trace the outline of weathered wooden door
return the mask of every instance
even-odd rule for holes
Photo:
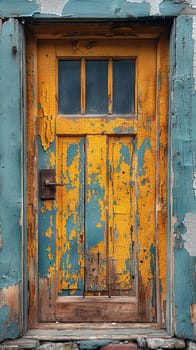
[[[166,188],[166,118],[165,107],[158,111],[157,106],[158,87],[157,72],[162,69],[166,87],[167,83],[167,71],[166,64],[161,68],[156,39],[69,39],[63,40],[38,40],[38,166],[40,184],[38,230],[39,322],[157,322],[157,305],[164,302],[166,277],[165,272],[165,207],[158,207],[162,200],[165,206]],[[158,272],[163,295],[159,294]],[[159,231],[164,239],[158,243]],[[162,258],[161,268],[158,264],[160,254]],[[160,123],[162,127],[163,136],[160,136]],[[163,98],[162,104],[168,104]]]

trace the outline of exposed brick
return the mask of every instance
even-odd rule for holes
[[[137,348],[138,348],[136,343],[121,343],[117,344],[109,344],[101,348],[101,350],[137,350]]]

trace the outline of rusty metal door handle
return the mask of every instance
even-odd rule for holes
[[[55,180],[56,178],[56,173],[55,169],[41,169],[40,172],[40,199],[43,200],[53,200],[55,199],[56,189],[57,186],[66,186],[65,184],[56,182]]]

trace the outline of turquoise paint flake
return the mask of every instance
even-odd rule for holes
[[[176,221],[173,230],[175,237],[174,262],[174,294],[176,323],[175,328],[176,336],[196,340],[196,335],[194,332],[194,326],[191,320],[191,311],[190,313],[191,304],[195,304],[196,297],[195,272],[195,257],[190,257],[184,246],[184,236],[186,232],[186,228],[184,224],[184,219],[188,213],[196,213],[196,203],[193,186],[193,175],[195,167],[196,131],[196,121],[195,117],[196,101],[196,94],[194,89],[193,68],[193,60],[194,44],[192,39],[192,30],[193,26],[191,17],[180,16],[177,20],[175,47],[175,55],[174,59],[171,63],[174,71],[171,78],[175,77],[173,85],[173,104],[171,107],[172,113],[175,117],[175,123],[171,123],[172,153],[173,181],[173,186],[172,191],[173,197],[172,204],[173,202],[172,214]]]
[[[155,276],[155,248],[153,244],[151,244],[150,249],[150,265],[151,271],[153,276]]]
[[[160,14],[164,16],[175,16],[179,14],[187,5],[184,0],[181,3],[176,1],[177,2],[170,0],[163,0],[159,6]]]
[[[174,275],[175,281],[174,286],[175,298],[174,296],[175,304],[176,328],[176,335],[186,339],[186,338],[195,340],[196,336],[194,330],[194,326],[192,322],[191,323],[190,305],[195,303],[195,283],[193,279],[194,274],[195,262],[195,258],[191,258],[186,250],[187,249],[179,249],[178,247],[174,249],[174,256],[175,260],[174,269]]]
[[[75,157],[77,156],[78,152],[78,144],[70,144],[67,151],[67,166],[70,166],[72,163]]]
[[[18,17],[23,16],[23,17],[48,18],[64,18],[62,17],[79,18],[130,18],[149,17],[151,14],[151,5],[148,0],[144,0],[140,2],[136,1],[120,0],[83,0],[81,5],[81,0],[64,0],[64,5],[63,2],[59,8],[58,4],[58,0],[54,1],[53,9],[50,4],[47,7],[47,2],[43,0],[38,1],[34,0],[1,0],[0,16],[3,18],[12,17]],[[189,6],[185,1],[180,2],[169,0],[163,0],[159,6],[159,12],[156,16],[175,16],[181,13],[184,8]],[[53,10],[57,8],[59,9],[57,11]]]
[[[22,131],[23,125],[22,117],[23,113],[21,109],[22,102],[21,91],[21,65],[22,55],[21,51],[23,42],[22,37],[22,30],[20,24],[15,20],[10,20],[1,24],[0,35],[0,82],[1,86],[0,91],[0,184],[0,228],[2,236],[3,246],[0,252],[0,288],[6,288],[12,285],[20,283],[22,275],[22,267],[21,263],[22,235],[23,231],[19,221],[23,222],[21,216],[23,206],[22,189],[21,183],[23,179],[22,163],[22,154],[21,143],[23,139]],[[18,51],[17,55],[12,54],[12,45],[16,46]],[[0,7],[2,10],[2,4],[0,1]]]
[[[30,0],[32,1],[26,0],[1,0],[0,13],[0,17],[9,17],[28,16],[34,16],[32,15],[39,11],[39,6],[36,0]]]
[[[99,202],[99,195],[97,192],[98,188],[98,186],[96,191],[94,188],[95,192],[93,196],[92,194],[90,201],[87,202],[86,207],[86,237],[88,248],[89,251],[92,247],[95,247],[101,242],[104,240],[105,225],[105,221],[101,221],[101,210]],[[101,224],[100,227],[97,227],[97,224]]]
[[[116,172],[119,173],[120,173],[121,169],[120,164],[118,164],[118,166],[116,168]],[[119,178],[119,177],[118,176],[118,178]]]
[[[48,276],[48,272],[49,268],[55,264],[56,258],[56,210],[54,207],[54,203],[52,202],[52,211],[45,210],[42,214],[41,210],[44,205],[44,201],[39,199],[38,204],[39,213],[38,228],[38,260],[39,274],[40,278]],[[38,139],[38,170],[43,169],[52,169],[50,162],[50,152],[54,152],[56,155],[56,140],[50,144],[50,147],[47,152],[43,149],[40,137]],[[45,234],[50,227],[52,230],[52,237],[46,237]],[[48,247],[50,250],[50,255],[52,256],[52,260],[48,258]],[[52,217],[52,227],[50,223]]]
[[[47,210],[43,213],[40,211],[43,206],[43,201],[39,200],[39,209],[40,215],[39,213],[38,230],[39,234],[38,239],[38,259],[39,273],[40,277],[44,277],[48,276],[48,271],[51,266],[53,266],[56,260],[56,234],[55,236],[56,228],[55,224],[56,220],[56,210],[53,205],[52,207],[52,211]],[[50,237],[46,237],[45,235],[46,231],[50,228],[52,229],[52,236]],[[50,247],[50,254],[51,254],[53,258],[51,259],[48,258],[48,247]],[[52,227],[50,223],[51,217],[51,215],[52,217]]]
[[[113,130],[114,134],[118,134],[116,135],[120,134],[125,135],[135,134],[134,128],[132,127],[124,128],[121,126],[117,126],[119,127],[115,127]]]
[[[119,158],[123,160],[122,161],[129,165],[130,165],[130,150],[128,146],[124,145],[122,145],[120,151],[121,157]]]
[[[69,191],[76,189],[74,188],[76,187],[72,185],[72,183],[69,171],[67,168],[66,173],[67,183],[65,184],[66,186],[66,190]]]
[[[145,154],[147,150],[147,149],[151,152],[152,152],[152,148],[150,142],[150,137],[149,137],[145,139],[141,145],[138,151],[138,175],[141,176],[145,175],[144,160]]]
[[[135,2],[130,2],[126,0],[112,0],[114,1],[108,0],[83,0],[82,7],[80,0],[69,0],[65,5],[62,14],[63,16],[67,16],[68,14],[72,17],[77,17],[79,18],[83,17],[90,18],[88,17],[95,18],[115,18],[128,17],[130,16],[135,17],[146,16],[150,15],[150,4],[145,1],[141,3]]]
[[[17,324],[12,320],[10,320],[10,307],[7,305],[3,305],[0,309],[0,340],[7,339],[5,338],[13,339],[17,338],[19,335],[19,328]]]
[[[54,163],[54,165],[52,168],[50,161],[50,153],[53,152],[56,154],[56,140],[51,143],[49,149],[46,151],[44,151],[41,140],[40,136],[39,135],[38,142],[38,152],[39,156],[38,161],[38,169],[56,169],[56,165]]]
[[[120,173],[121,169],[121,166],[123,162],[129,165],[129,166],[131,165],[130,154],[130,150],[128,146],[122,144],[120,150],[119,164],[118,165],[116,168],[116,172]]]
[[[80,250],[82,255],[84,256],[84,242],[80,243],[80,239],[79,235],[84,232],[84,162],[85,158],[84,147],[84,139],[81,139],[78,144],[74,144],[75,147],[68,148],[68,153],[71,148],[68,164],[72,163],[73,160],[76,154],[79,152],[79,161],[78,165],[79,169],[79,173],[80,183],[80,187],[79,194],[80,192],[80,197],[78,205],[75,209],[74,213],[70,211],[69,216],[67,219],[63,234],[66,235],[66,241],[69,242],[70,249],[68,250],[62,255],[60,265],[60,269],[68,272],[69,277],[67,281],[69,285],[75,285],[75,279],[72,277],[74,273],[76,276],[80,273],[81,267],[79,264],[78,246],[80,245]],[[62,290],[59,295],[65,295],[79,296],[83,295],[84,289],[84,283],[83,279],[80,279],[77,276],[77,287],[75,290]],[[70,240],[70,235],[74,229],[77,235]],[[72,187],[71,183],[68,183],[68,187]]]

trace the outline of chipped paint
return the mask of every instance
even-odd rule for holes
[[[143,141],[139,149],[138,154],[138,168],[139,176],[141,176],[145,175],[145,153],[149,151],[152,152],[152,148],[150,143],[150,139],[149,137]]]
[[[37,0],[38,5],[39,3],[40,12],[43,14],[53,14],[51,15],[61,16],[63,9],[66,4],[69,0],[59,0],[55,2],[55,6],[53,0]]]
[[[28,16],[32,16],[37,12],[39,12],[39,7],[35,0],[30,1],[26,0],[16,0],[18,1],[12,0],[8,0],[10,1],[5,0],[1,0],[0,15],[0,17],[4,18],[5,17],[13,17]]]
[[[65,139],[61,138],[60,137],[58,149],[59,169],[58,178],[65,183],[65,187],[60,191],[58,192],[59,196],[58,204],[57,219],[58,230],[57,241],[57,262],[59,273],[59,292],[64,295],[68,294],[75,295],[83,295],[84,287],[84,204],[84,142],[83,138],[77,138],[73,137]]]
[[[190,305],[191,315],[191,321],[194,326],[194,331],[196,334],[196,304],[192,304]]]
[[[81,7],[80,0],[61,0],[55,1],[49,0],[31,0],[33,1],[25,0],[1,0],[0,17],[18,17],[20,16],[46,18],[60,17],[79,18],[129,18],[130,16],[138,18],[138,17],[157,16],[174,16],[180,14],[184,8],[191,6],[190,1],[158,0],[122,0],[124,1],[117,0],[113,1],[109,0],[97,0],[93,2],[90,0],[83,0],[83,6]],[[193,6],[194,8],[194,1]]]
[[[16,322],[10,321],[10,309],[8,305],[2,305],[4,306],[0,307],[0,318],[1,322],[0,323],[0,340],[7,339],[5,338],[14,339],[19,336],[19,330],[18,326]]]
[[[1,241],[3,244],[0,250],[0,340],[8,337],[13,338],[17,337],[21,330],[21,317],[23,308],[22,303],[24,300],[22,294],[22,280],[24,283],[22,272],[23,268],[22,266],[23,262],[22,257],[23,233],[25,229],[23,219],[23,195],[22,182],[24,181],[22,168],[23,164],[23,149],[20,144],[24,142],[23,135],[23,111],[21,107],[24,102],[22,98],[21,77],[22,72],[20,70],[24,62],[22,63],[23,38],[21,25],[15,20],[9,19],[6,23],[1,23],[0,36],[0,81],[4,82],[2,88],[0,88],[1,112],[0,143],[0,156],[1,160],[0,173],[0,219]],[[17,47],[17,52],[13,54],[12,46]],[[24,253],[23,258],[26,263],[26,258]],[[9,99],[6,91],[9,92]]]
[[[78,117],[56,116],[58,109],[56,95],[55,57],[88,56],[90,50],[92,56],[102,55],[102,44],[106,54],[110,56],[117,54],[115,40],[97,44],[89,49],[82,40],[77,43],[80,50],[75,52],[70,41],[63,42],[54,40],[44,46],[40,44],[38,48],[39,93],[39,168],[48,168],[56,165],[56,181],[63,183],[64,187],[57,187],[56,200],[52,205],[40,203],[39,232],[39,256],[40,294],[43,298],[46,283],[50,283],[54,286],[55,270],[58,276],[58,294],[60,299],[68,296],[133,296],[136,309],[139,298],[139,322],[155,321],[156,288],[155,281],[156,268],[155,217],[155,185],[156,151],[155,100],[157,63],[156,58],[156,40],[149,40],[138,47],[133,40],[130,45],[122,40],[122,53],[139,57],[139,71],[138,80],[140,99],[140,117],[135,116],[131,118],[114,116],[100,117]],[[43,110],[45,115],[52,115],[56,133],[52,130],[53,139],[52,143],[46,133],[48,126],[43,117]],[[162,251],[161,281],[164,276],[166,250]],[[166,188],[163,170],[160,192],[161,201],[164,197],[162,187]],[[166,136],[160,147],[161,152],[165,152]],[[162,286],[163,302],[166,294],[164,280]],[[164,126],[166,113],[162,112],[161,122]],[[160,226],[164,232],[165,224],[163,217]],[[159,90],[161,90],[164,80],[160,79]],[[47,318],[42,312],[42,320]],[[166,247],[162,239],[162,246]],[[147,92],[149,97],[146,103]],[[168,74],[165,68],[164,74]],[[138,225],[135,221],[136,216]]]
[[[19,55],[11,55],[11,48],[13,44],[19,48],[19,24],[11,20],[4,24],[0,36],[0,48],[1,52],[0,71],[0,80],[5,82],[4,88],[0,90],[1,108],[0,148],[1,154],[1,166],[0,170],[1,186],[0,196],[1,198],[0,223],[2,239],[4,243],[0,253],[0,287],[4,287],[13,284],[19,284],[21,277],[21,261],[20,257],[21,251],[21,228],[19,222],[20,218],[22,189],[21,188],[20,177],[22,176],[20,167],[21,165],[20,151],[21,143],[20,116],[21,112],[18,103],[20,93],[20,76],[19,71],[20,59]],[[12,98],[7,100],[6,91],[9,91]],[[10,85],[12,78],[14,83]],[[15,181],[12,180],[14,175]],[[13,119],[13,114],[16,117]]]
[[[182,2],[176,1],[166,0],[162,0],[162,1],[159,6],[160,11],[161,15],[166,16],[170,15],[171,16],[176,16],[187,6],[185,5],[189,6],[183,0]]]
[[[150,5],[150,15],[158,15],[160,13],[159,8],[159,6],[162,1],[163,0],[150,0],[148,1]],[[137,3],[141,3],[144,1],[142,0],[136,0],[133,2]],[[132,0],[127,0],[128,2],[132,2]]]
[[[184,244],[185,249],[187,250],[190,256],[195,256],[196,258],[196,237],[195,233],[196,223],[196,213],[187,213],[185,216],[184,221],[184,225],[186,228],[186,232],[183,236]]]
[[[52,151],[51,150],[50,155],[49,161],[52,168],[54,168],[55,167],[55,163],[56,159],[54,151]]]
[[[174,262],[175,266],[174,289],[176,308],[176,335],[194,339],[195,308],[194,303],[195,293],[193,277],[194,273],[195,242],[194,238],[195,212],[195,186],[193,177],[195,172],[195,123],[194,114],[196,103],[195,95],[196,67],[195,51],[196,30],[195,17],[181,17],[177,19],[175,74],[171,77],[174,81],[171,105],[173,109],[175,122],[172,126],[172,154],[173,176],[174,181],[172,189],[173,199],[172,215],[176,218],[176,224],[174,229],[179,235],[175,249]],[[0,253],[2,261],[10,260],[10,241],[17,249],[17,254],[13,254],[14,258],[10,273],[5,265],[1,265],[2,269],[1,280],[2,286],[12,285],[13,282],[18,284],[21,278],[20,249],[21,240],[19,222],[21,208],[20,181],[20,170],[18,169],[20,148],[19,141],[21,136],[18,134],[19,126],[18,102],[20,98],[16,85],[19,75],[13,79],[13,68],[17,67],[16,72],[19,72],[19,65],[17,55],[8,60],[10,56],[8,32],[5,36],[6,28],[10,28],[12,34],[17,32],[16,23],[12,29],[10,22],[3,24],[0,44],[4,49],[5,57],[1,56],[0,75],[5,84],[10,81],[2,75],[5,67],[6,74],[10,71],[14,91],[5,85],[5,91],[9,90],[12,102],[10,106],[3,104],[3,109],[6,113],[6,122],[16,135],[7,132],[4,115],[1,119],[3,127],[2,129],[8,137],[2,136],[1,150],[3,154],[10,154],[14,157],[6,160],[3,156],[3,165],[2,172],[11,167],[10,174],[15,174],[15,179],[3,177],[3,190],[1,194],[5,203],[12,203],[12,222],[5,221],[7,206],[4,210],[5,215],[2,221],[2,230],[3,248]],[[94,6],[88,1],[84,1],[82,11],[78,10],[79,2],[75,0],[59,1],[56,7],[43,0],[37,1],[20,0],[8,2],[4,0],[1,3],[0,16],[5,17],[34,16],[52,18],[52,16],[90,18],[96,17],[103,18],[123,18],[151,16],[177,16],[185,6],[195,8],[195,1],[142,1],[138,0],[117,2],[101,1]],[[146,129],[142,138],[138,140],[138,147],[139,151],[137,168],[140,183],[137,188],[141,201],[138,210],[145,210],[147,219],[145,223],[135,214],[138,219],[138,226],[146,225],[152,213],[146,209],[154,194],[153,189],[154,184],[150,184],[150,177],[155,175],[146,168],[146,164],[152,161],[154,149],[154,137],[152,133],[155,126],[152,122],[151,130]],[[50,90],[45,90],[42,95],[39,126],[40,141],[39,150],[40,160],[39,167],[55,167],[55,123],[56,109],[48,110],[42,107],[49,95],[54,93]],[[41,246],[44,252],[44,258],[49,260],[40,276],[55,275],[56,267],[56,244],[53,233],[56,217],[56,203],[46,202],[39,205],[41,222],[43,229],[40,240],[44,242]],[[153,276],[154,246],[149,244],[145,245],[153,231],[147,233],[147,238],[141,229],[138,236],[140,241],[139,250],[139,271],[144,283],[144,288],[150,284]],[[105,227],[102,222],[104,217],[103,199],[95,202],[99,219],[96,225],[99,233]],[[68,233],[71,241],[75,243],[77,220],[70,216]],[[74,191],[73,176],[73,171],[64,174],[67,181],[65,188],[67,192]],[[0,312],[2,324],[9,316],[9,308],[2,306]],[[118,173],[127,166],[125,155],[116,166]],[[7,201],[5,190],[11,187],[15,187],[12,192],[16,199]],[[136,123],[130,126],[132,135],[139,133]],[[128,257],[121,264],[120,272],[124,271],[128,265]],[[3,333],[3,337],[9,336],[16,333],[6,326],[8,330]],[[96,253],[105,249],[100,243],[96,241]],[[70,168],[76,157],[73,152],[68,161]],[[121,126],[114,130],[123,135]],[[118,227],[114,232],[115,237],[119,238]],[[143,263],[146,259],[147,266],[143,269]],[[91,127],[96,135],[96,129],[95,125]],[[68,262],[67,266],[71,269],[73,264]],[[13,106],[14,109],[10,113],[6,112]],[[141,109],[147,99],[143,98]],[[152,142],[148,145],[149,137],[152,137]],[[174,56],[171,60],[171,65],[174,65]],[[6,100],[1,94],[1,102]],[[100,179],[96,177],[96,180],[100,186]],[[67,222],[63,218],[62,227]],[[151,247],[151,253],[145,252]],[[160,286],[164,288],[164,279]],[[13,37],[13,41],[17,42],[17,38]],[[75,286],[75,280],[70,282]],[[148,298],[151,294],[147,290]],[[107,136],[107,127],[104,131]],[[7,245],[7,236],[10,240]],[[188,284],[191,290],[186,289]],[[14,265],[19,267],[14,270]],[[10,116],[16,115],[16,119]],[[123,240],[127,234],[123,234]],[[165,185],[160,184],[164,189]],[[67,245],[67,249],[71,247]]]
[[[194,84],[194,88],[196,91],[196,16],[193,16],[192,19],[192,40],[194,40],[193,58],[193,70]]]
[[[173,186],[172,190],[173,196],[173,204],[172,213],[175,220],[174,232],[176,232],[177,236],[174,252],[174,292],[176,316],[176,320],[175,331],[177,336],[195,339],[194,325],[191,321],[191,306],[195,301],[195,256],[196,252],[195,247],[195,225],[196,207],[195,196],[193,186],[193,176],[195,172],[195,165],[196,125],[194,112],[196,104],[196,100],[193,74],[195,74],[193,69],[194,63],[194,41],[189,39],[192,38],[193,24],[191,17],[181,16],[177,20],[175,47],[175,62],[171,61],[175,66],[175,76],[173,96],[174,101],[173,108],[173,113],[176,117],[176,121],[172,126],[172,154],[173,178]]]

